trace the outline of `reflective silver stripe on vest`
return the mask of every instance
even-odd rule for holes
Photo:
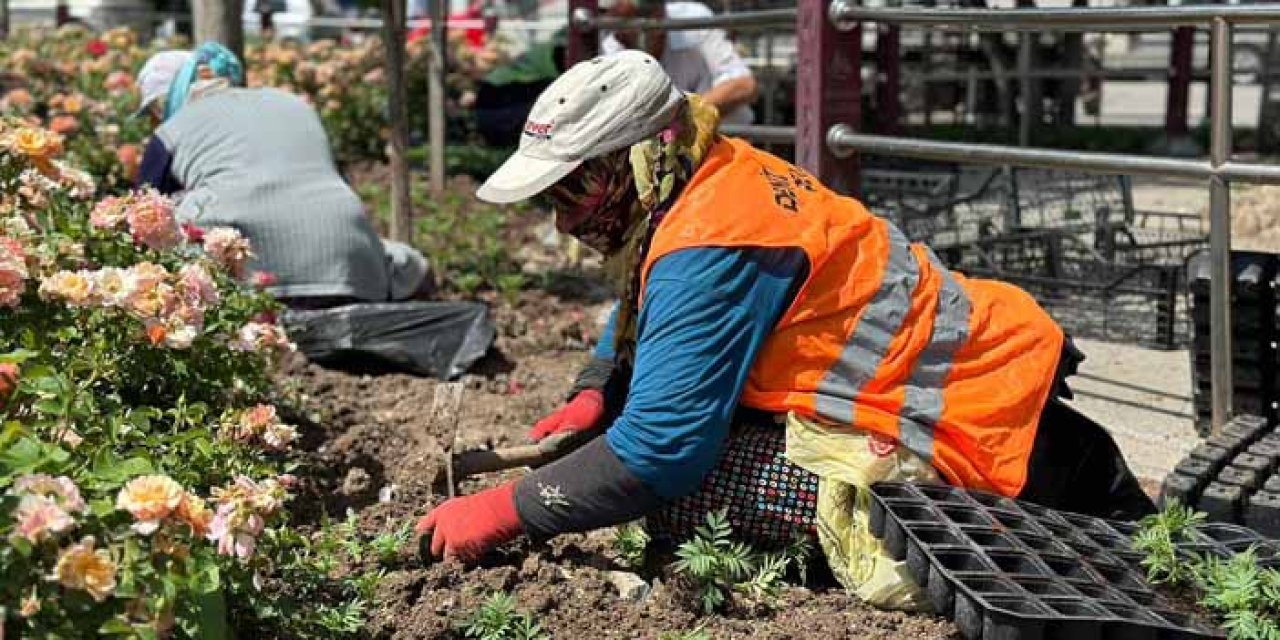
[[[874,378],[893,338],[899,331],[911,304],[911,297],[919,281],[920,268],[909,248],[908,241],[894,225],[886,223],[889,237],[889,256],[879,288],[858,321],[838,360],[826,373],[818,386],[815,401],[815,410],[820,417],[838,424],[853,424],[855,418],[854,401],[865,384]]]
[[[930,341],[920,356],[906,385],[905,398],[899,419],[899,441],[910,450],[930,462],[933,456],[935,427],[943,411],[943,387],[952,365],[954,354],[968,339],[971,303],[962,287],[929,249],[930,264],[943,277]]]

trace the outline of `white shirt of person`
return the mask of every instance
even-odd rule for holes
[[[722,29],[684,31],[669,31],[661,63],[678,88],[689,93],[705,93],[718,84],[741,77],[751,77],[752,72],[736,51]],[[680,1],[666,3],[666,17],[678,19],[714,16],[712,10],[701,2]],[[722,115],[722,122],[743,125],[753,123],[754,115],[750,107],[745,105]],[[609,32],[601,42],[601,54],[609,55],[626,48]]]

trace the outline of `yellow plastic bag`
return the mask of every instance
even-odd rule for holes
[[[820,545],[837,580],[862,600],[878,608],[908,611],[928,610],[929,606],[921,590],[907,574],[905,563],[891,559],[880,540],[869,532],[870,484],[881,481],[904,481],[920,483],[941,483],[940,477],[930,464],[903,447],[856,429],[829,426],[791,413],[787,419],[787,459],[819,476],[817,531]]]

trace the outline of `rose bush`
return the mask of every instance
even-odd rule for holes
[[[32,124],[45,126],[64,137],[67,159],[96,177],[103,192],[121,191],[133,183],[140,159],[140,145],[148,133],[146,120],[129,118],[138,103],[134,75],[154,48],[167,45],[158,41],[151,47],[141,47],[133,33],[126,29],[114,29],[98,36],[78,26],[68,26],[56,30],[25,28],[16,29],[0,46],[0,67],[11,74],[4,78],[5,89],[0,99],[0,113],[25,119]]]
[[[0,68],[10,72],[0,78],[0,114],[21,117],[64,136],[67,158],[97,177],[103,193],[119,193],[132,185],[138,171],[143,143],[150,130],[145,119],[130,119],[138,101],[135,75],[150,54],[163,48],[182,48],[186,43],[157,41],[143,48],[134,34],[123,28],[98,36],[80,27],[70,26],[55,30],[19,28],[0,44]],[[275,87],[300,94],[318,109],[339,160],[383,159],[388,135],[383,49],[380,40],[373,37],[343,44],[327,39],[305,45],[295,42],[250,43],[245,50],[246,81],[251,86]],[[493,39],[481,49],[472,48],[460,33],[450,39],[446,98],[452,137],[465,136],[469,130],[467,110],[479,79],[505,58],[503,41]],[[427,68],[431,52],[424,39],[408,45],[407,89],[409,105],[427,105]],[[426,108],[410,109],[411,127],[419,136],[426,137]]]
[[[273,320],[277,305],[254,287],[244,265],[252,250],[234,230],[185,228],[174,222],[172,202],[151,191],[93,201],[93,181],[63,163],[61,136],[13,118],[0,119],[0,576],[0,636],[31,638],[84,637],[110,633],[136,637],[225,637],[232,617],[241,625],[275,624],[289,629],[287,637],[305,637],[324,611],[351,593],[337,584],[325,602],[288,604],[255,586],[284,572],[326,588],[328,577],[298,566],[293,558],[309,539],[288,527],[285,512],[294,466],[287,453],[298,435],[275,408],[280,399],[271,382],[272,367],[292,346]]]

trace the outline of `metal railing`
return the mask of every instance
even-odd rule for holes
[[[1090,153],[997,145],[952,143],[919,139],[859,134],[848,124],[836,124],[826,130],[825,145],[832,152],[846,156],[858,152],[934,160],[1076,170],[1091,173],[1139,175],[1204,180],[1210,195],[1211,312],[1210,317],[1212,425],[1215,432],[1229,419],[1232,403],[1230,284],[1230,180],[1280,185],[1280,166],[1231,162],[1232,130],[1231,126],[1233,26],[1239,24],[1280,24],[1280,7],[1264,5],[1023,9],[944,9],[858,6],[846,0],[833,0],[827,7],[827,18],[840,29],[848,30],[865,22],[991,32],[1024,31],[1142,31],[1209,25],[1210,29],[1210,152],[1207,162],[1134,155]],[[580,29],[682,29],[764,27],[794,23],[798,12],[790,9],[739,13],[711,18],[673,20],[600,18],[580,9],[572,13],[573,26]],[[725,127],[726,133],[741,135],[763,142],[785,142],[796,139],[796,127]],[[804,42],[801,46],[820,47],[818,42]]]

